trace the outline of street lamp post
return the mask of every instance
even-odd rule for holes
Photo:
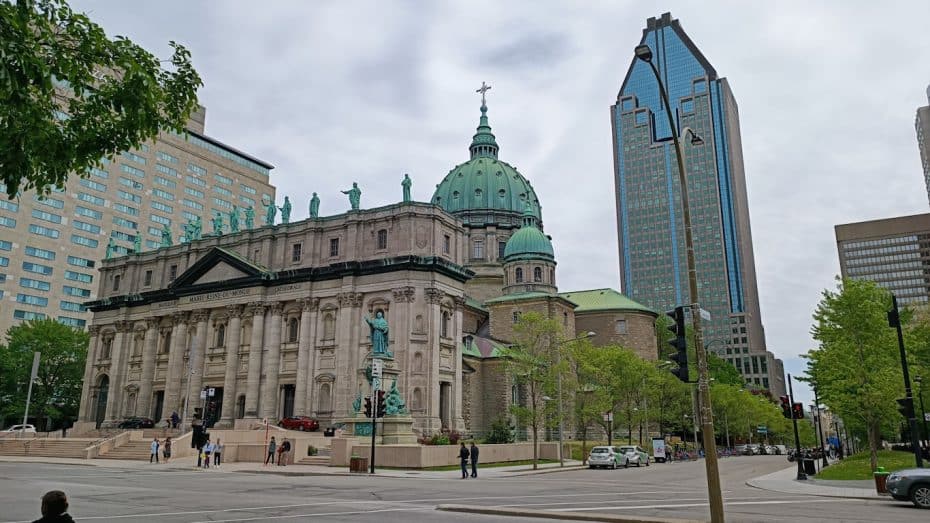
[[[922,376],[918,375],[913,379],[918,386],[918,395],[921,412],[921,416],[923,429],[923,436],[925,440],[928,440],[928,444],[930,444],[930,430],[928,430],[927,419],[926,413],[923,400],[923,381]]]
[[[710,399],[706,350],[704,346],[699,303],[696,267],[687,183],[682,150],[667,93],[658,70],[652,60],[653,54],[649,46],[641,43],[634,51],[635,57],[649,65],[656,79],[663,103],[665,107],[676,153],[681,195],[682,215],[685,232],[690,301],[698,375],[698,393],[701,411],[700,416],[704,446],[709,505],[712,523],[722,523],[725,519],[714,435],[712,407]],[[691,130],[692,145],[700,145],[704,142]]]
[[[819,397],[816,386],[812,388],[815,396],[815,400],[817,415],[817,425],[819,429],[820,437],[820,444],[822,456],[822,467],[827,467],[829,464],[826,455],[825,450],[824,431],[822,423],[822,414],[820,408]]]

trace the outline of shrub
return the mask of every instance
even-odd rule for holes
[[[311,445],[309,445],[307,451],[307,455],[309,456],[313,456],[317,455],[319,451],[318,450],[315,446]]]
[[[513,433],[513,428],[504,417],[500,417],[493,421],[485,438],[485,443],[490,444],[501,444],[512,443],[514,442]]]

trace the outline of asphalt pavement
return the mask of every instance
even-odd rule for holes
[[[541,521],[534,518],[435,511],[437,506],[451,504],[478,507],[510,507],[568,514],[598,513],[701,520],[709,517],[703,461],[651,465],[637,469],[601,470],[578,469],[535,475],[486,471],[476,479],[398,472],[377,476],[255,474],[241,471],[158,467],[145,464],[121,467],[12,462],[0,463],[0,523],[29,522],[38,517],[40,496],[50,489],[63,489],[69,496],[75,521],[119,522],[123,521],[186,522],[334,521],[371,522],[399,521],[412,522]],[[747,480],[771,474],[791,466],[780,456],[751,456],[720,459],[727,521],[792,522],[848,521],[853,522],[927,522],[930,512],[886,499],[846,499],[767,491],[746,485]]]

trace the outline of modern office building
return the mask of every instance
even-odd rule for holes
[[[928,86],[926,92],[928,100],[928,105],[917,109],[915,121],[915,126],[917,139],[925,181],[928,193],[928,200],[930,200],[930,86]]]
[[[704,329],[707,348],[734,364],[750,383],[769,389],[773,394],[785,390],[781,364],[766,349],[758,296],[737,105],[727,79],[719,77],[712,65],[668,12],[657,18],[649,18],[640,43],[648,44],[669,96],[676,128],[671,130],[655,77],[648,63],[633,58],[611,112],[613,134],[617,212],[622,290],[630,298],[659,311],[690,303],[679,181],[672,134],[689,128],[701,138],[700,144],[685,136],[683,140],[698,280],[700,306],[712,314]]]
[[[90,315],[81,304],[97,297],[97,270],[112,238],[114,254],[124,254],[133,248],[138,235],[143,252],[160,246],[163,226],[169,226],[175,242],[181,240],[183,224],[198,217],[206,224],[218,213],[222,213],[227,224],[229,213],[252,206],[259,208],[264,200],[274,200],[276,190],[269,182],[269,174],[273,166],[204,135],[205,109],[201,108],[189,119],[186,136],[165,131],[154,141],[105,161],[101,167],[90,169],[88,177],[70,176],[65,187],[56,189],[43,199],[30,191],[10,200],[0,196],[0,338],[13,325],[22,320],[49,317],[76,327],[84,327]]]
[[[930,214],[915,215],[837,225],[835,231],[841,274],[845,278],[875,281],[880,286],[894,292],[900,305],[926,304],[930,298]]]

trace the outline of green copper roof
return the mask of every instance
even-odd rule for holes
[[[559,293],[559,296],[569,300],[577,304],[576,313],[583,312],[620,310],[632,310],[646,312],[653,314],[658,314],[651,309],[630,299],[616,290],[607,288],[599,289]]]
[[[460,343],[463,351],[463,356],[469,356],[477,358],[493,358],[502,357],[508,346],[503,343],[487,338],[475,336],[472,340],[471,344]]]
[[[505,246],[504,255],[504,261],[507,262],[525,259],[542,259],[548,261],[554,261],[554,252],[551,242],[547,236],[537,228],[532,204],[527,204],[524,208],[524,224],[517,232],[512,235]]]
[[[529,181],[525,178],[512,166],[498,159],[498,145],[488,122],[486,105],[482,105],[479,125],[470,147],[471,160],[454,167],[437,186],[431,201],[451,213],[464,212],[476,210],[496,210],[522,212],[525,200],[532,203],[534,216],[541,221],[541,213],[538,198]]]
[[[485,304],[503,303],[513,301],[519,301],[540,298],[551,298],[555,296],[559,297],[573,303],[573,301],[560,294],[558,296],[543,292],[525,292],[523,293],[518,293],[512,294],[490,299],[485,301]]]

